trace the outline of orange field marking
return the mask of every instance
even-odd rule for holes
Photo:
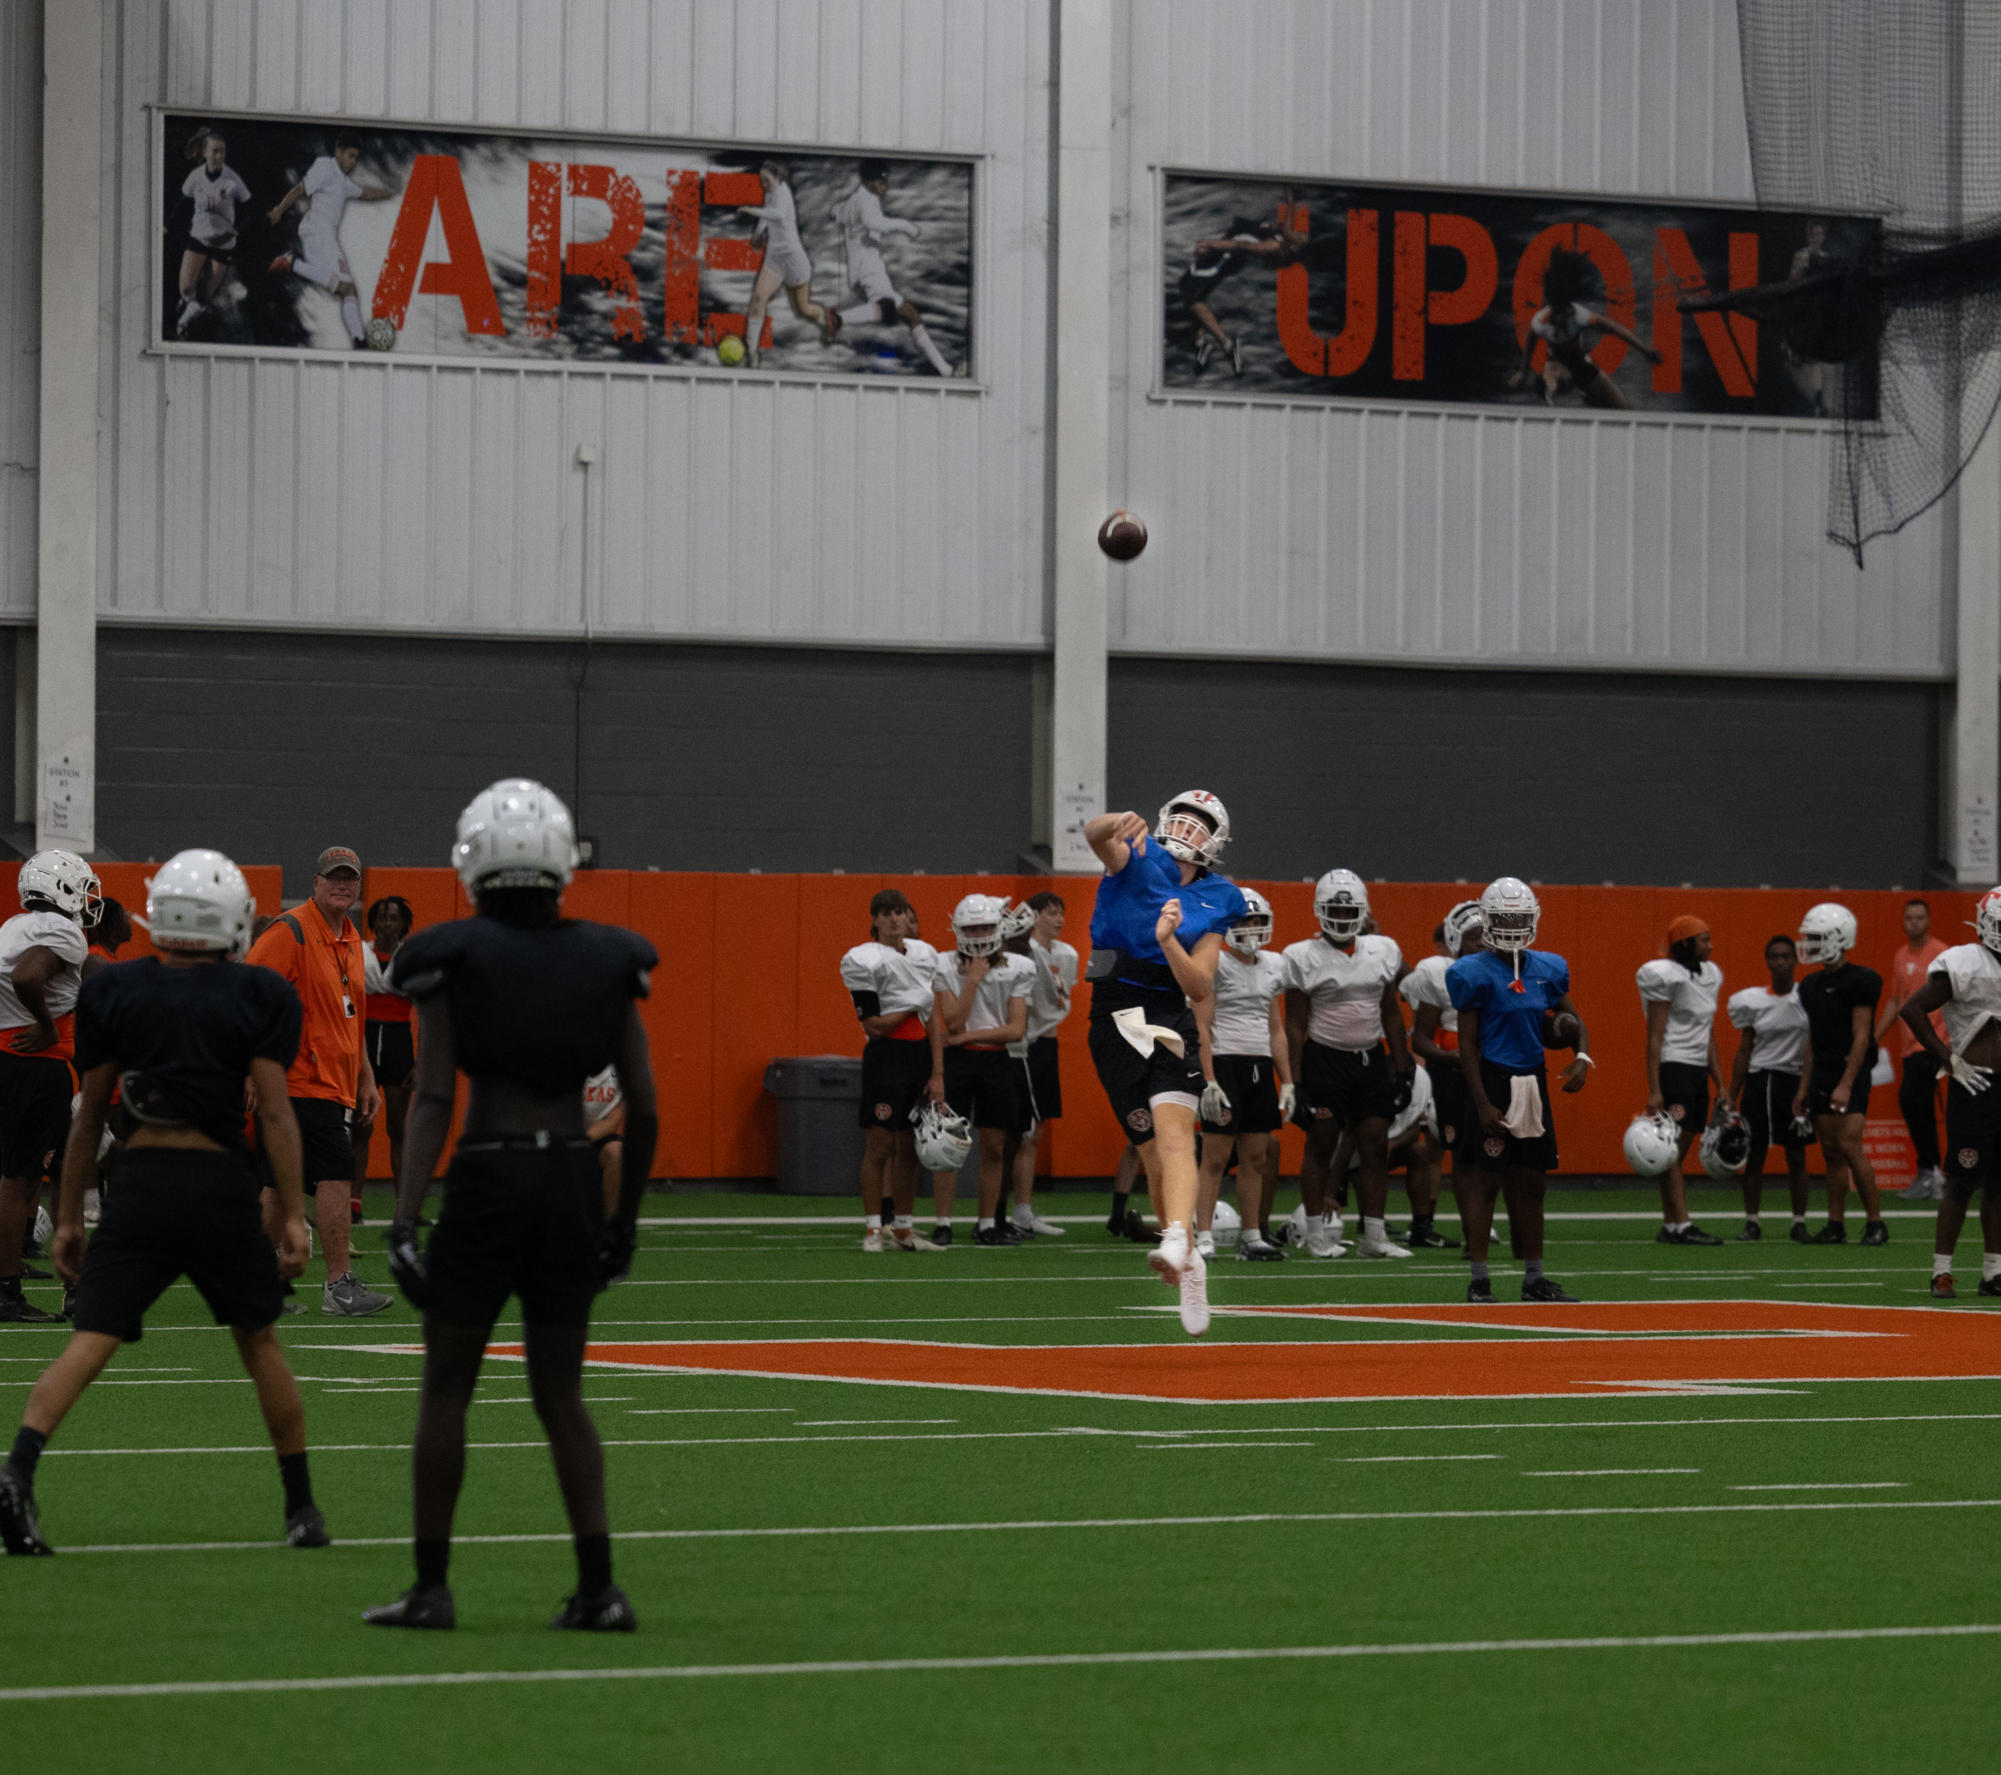
[[[763,1376],[1065,1395],[1213,1402],[1469,1397],[1559,1397],[1606,1389],[1665,1391],[1719,1383],[1914,1379],[2001,1378],[2001,1315],[1759,1302],[1688,1302],[1546,1307],[1286,1307],[1243,1310],[1258,1316],[1462,1326],[1493,1334],[1485,1337],[1270,1343],[1164,1342],[1133,1345],[1001,1346],[876,1339],[601,1343],[588,1347],[593,1363]],[[519,1357],[522,1345],[493,1345],[492,1354]]]

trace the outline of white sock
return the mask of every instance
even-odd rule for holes
[[[1951,1273],[1952,1265],[1952,1254],[1940,1254],[1934,1253],[1932,1261],[1932,1272],[1934,1276]]]
[[[1362,1220],[1363,1237],[1365,1241],[1387,1242],[1386,1222],[1381,1218],[1364,1216]]]
[[[988,1230],[995,1228],[995,1220],[990,1217],[982,1217],[977,1220],[977,1230]]]
[[[354,294],[341,298],[341,312],[352,340],[358,343],[362,342],[365,336],[358,299]]]
[[[1982,1280],[1990,1281],[2001,1275],[2001,1253],[1990,1253],[1983,1253],[1982,1268]]]
[[[879,1213],[873,1213],[866,1216],[865,1224],[868,1231],[880,1232],[882,1225],[882,1220]]]
[[[878,310],[873,302],[863,302],[846,309],[838,310],[843,325],[866,324],[877,319]]]
[[[912,1215],[904,1214],[896,1214],[893,1219],[893,1224],[896,1230],[912,1230],[914,1226],[914,1219]]]
[[[911,338],[928,359],[940,377],[947,377],[951,374],[949,366],[938,351],[925,326],[920,323],[910,328]]]
[[[1011,1210],[1011,1217],[1017,1224],[1026,1225],[1031,1223],[1034,1217],[1032,1207],[1026,1204],[1016,1203]]]
[[[1685,1220],[1680,1222],[1669,1223],[1669,1230],[1675,1232],[1684,1232],[1692,1226],[1692,1221]]]

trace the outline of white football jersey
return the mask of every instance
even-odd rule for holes
[[[195,167],[184,182],[182,191],[194,204],[189,234],[199,244],[227,243],[233,241],[236,231],[236,205],[251,202],[252,193],[235,169],[225,166],[212,177],[206,165]]]
[[[1808,1036],[1807,1016],[1796,990],[1779,997],[1768,986],[1743,989],[1729,997],[1726,1010],[1733,1027],[1755,1033],[1749,1071],[1797,1074],[1802,1070]]]
[[[1075,948],[1058,938],[1046,949],[1031,939],[1031,960],[1037,972],[1030,991],[1027,1040],[1034,1041],[1053,1033],[1069,1013],[1078,976],[1079,958]]]
[[[1438,1027],[1441,1031],[1457,1033],[1458,1013],[1451,1003],[1445,976],[1455,958],[1433,954],[1420,959],[1399,984],[1399,995],[1415,1009],[1422,1005],[1432,1005],[1440,1011]]]
[[[901,950],[874,940],[857,946],[842,956],[840,966],[843,982],[850,993],[866,992],[876,994],[881,1014],[913,1014],[928,1025],[932,1007],[932,994],[939,963],[938,951],[918,939],[908,939]]]
[[[363,188],[344,172],[332,156],[321,156],[313,162],[303,182],[306,198],[300,225],[302,238],[310,234],[329,244],[336,240],[347,202],[363,195]]]
[[[584,1119],[587,1129],[614,1112],[623,1103],[623,1095],[618,1080],[615,1066],[608,1066],[585,1081],[583,1089]]]
[[[1034,964],[1025,957],[1003,953],[992,958],[990,967],[977,988],[964,1028],[968,1037],[984,1031],[998,1031],[1007,1025],[1011,1003],[1029,997],[1035,971]],[[956,997],[963,988],[965,961],[956,950],[939,956],[934,991]]]
[[[1380,1005],[1383,993],[1403,969],[1400,947],[1386,935],[1367,934],[1356,937],[1352,952],[1341,950],[1322,935],[1292,944],[1283,953],[1285,969],[1284,990],[1305,992],[1310,1004],[1309,1037],[1318,1044],[1339,1049],[1361,1050],[1375,1047],[1385,1037]]]
[[[1226,947],[1218,960],[1214,982],[1215,1000],[1211,1034],[1213,1051],[1218,1055],[1269,1058],[1272,1053],[1269,1016],[1271,1003],[1283,992],[1286,965],[1278,954],[1262,949],[1248,964]]]
[[[1950,1052],[1959,1056],[1989,1020],[2001,1020],[2001,959],[1980,943],[1950,947],[1933,959],[1927,976],[1946,975],[1953,995],[1942,1008]]]
[[[59,1018],[74,1010],[81,986],[81,968],[88,954],[88,939],[77,921],[63,914],[45,910],[22,911],[0,926],[0,1030],[24,1027],[36,1021],[17,997],[13,983],[13,969],[30,948],[39,946],[51,950],[64,964],[43,989],[50,1018]]]
[[[1636,982],[1644,1005],[1664,1001],[1669,1008],[1661,1055],[1662,1062],[1706,1066],[1717,1003],[1724,976],[1714,961],[1704,962],[1694,974],[1677,962],[1661,957],[1639,968]]]

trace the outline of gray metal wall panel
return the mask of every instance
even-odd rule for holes
[[[7,246],[0,258],[0,617],[32,616],[37,598],[40,324],[42,132],[42,7],[33,0],[13,0],[0,8],[0,238]]]
[[[106,269],[119,294],[107,324],[101,609],[109,619],[564,633],[579,623],[585,491],[575,446],[596,445],[607,495],[592,494],[592,577],[600,627],[649,636],[1025,648],[1041,641],[1048,39],[1046,0],[679,0],[104,0],[116,53],[107,57],[109,243]],[[864,384],[793,384],[563,370],[147,356],[154,296],[149,103],[862,146],[979,155],[974,244],[978,365],[989,392]]]
[[[1224,7],[1203,0],[1123,0],[1116,14],[1124,97],[1115,122],[1112,497],[1148,518],[1152,546],[1113,578],[1112,646],[1127,651],[1777,673],[1937,676],[1950,670],[1949,536],[1937,511],[1871,549],[1863,572],[1824,539],[1828,434],[1809,427],[1340,406],[1308,400],[1155,401],[1161,286],[1157,167],[1743,201],[1752,196],[1732,0],[1269,0]]]
[[[607,866],[682,869],[1012,871],[1031,842],[1029,657],[963,654],[925,660],[853,650],[622,645],[593,648],[584,687],[582,829],[598,839]],[[576,767],[575,686],[583,648],[490,641],[112,628],[99,631],[98,821],[103,844],[120,857],[163,857],[188,844],[212,844],[248,861],[280,861],[300,891],[312,856],[335,837],[382,864],[443,864],[457,812],[478,788],[504,774],[534,774],[572,798]],[[923,736],[977,730],[978,746],[934,747]]]
[[[1223,797],[1234,823],[1229,868],[1250,877],[1309,878],[1342,865],[1371,878],[1482,881],[1503,873],[1559,882],[1917,886],[1936,857],[1939,689],[1930,685],[1561,673],[1475,673],[1376,668],[1119,659],[1110,676],[1110,804],[1151,810],[1176,789],[1198,782]],[[1478,763],[1469,763],[1466,735],[1480,735]]]

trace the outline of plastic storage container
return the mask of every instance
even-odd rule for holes
[[[842,1056],[776,1058],[767,1065],[764,1088],[778,1099],[778,1186],[780,1193],[852,1197],[858,1191],[865,1132],[859,1124],[861,1060]]]

